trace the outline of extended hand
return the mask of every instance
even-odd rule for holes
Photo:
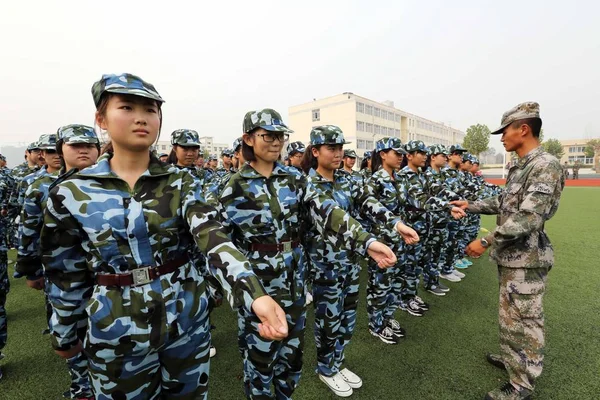
[[[480,240],[476,239],[470,243],[469,244],[465,250],[466,254],[474,258],[479,258],[486,250],[486,248],[482,245]]]
[[[418,243],[420,239],[416,231],[410,227],[406,225],[401,222],[397,222],[396,228],[397,232],[401,235],[406,244],[413,244]]]
[[[55,350],[55,353],[59,355],[61,357],[65,359],[69,359],[75,356],[83,351],[83,346],[81,341],[77,341],[79,342],[72,348],[68,350],[63,351],[59,350]]]
[[[40,290],[44,288],[45,286],[45,280],[43,277],[35,280],[31,280],[27,279],[26,283],[29,288],[34,288],[32,289]]]
[[[373,241],[370,245],[367,250],[368,253],[371,258],[376,261],[378,266],[383,269],[390,267],[396,264],[397,260],[396,256],[392,250],[386,245],[377,241]]]
[[[461,208],[457,207],[453,207],[451,210],[451,214],[454,219],[460,219],[466,216],[466,215],[465,211]]]
[[[454,200],[456,201],[451,201],[450,204],[455,206],[464,210],[468,207],[468,201],[464,200]]]
[[[251,307],[254,312],[262,322],[258,326],[261,337],[270,340],[281,340],[288,336],[288,327],[285,313],[281,307],[269,296],[264,295],[254,300]]]

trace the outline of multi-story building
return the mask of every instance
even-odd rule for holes
[[[346,140],[352,142],[344,148],[356,150],[360,158],[365,151],[374,149],[374,143],[379,139],[386,136],[394,136],[400,138],[404,144],[410,140],[422,140],[426,145],[436,144],[450,145],[463,142],[465,133],[442,123],[436,122],[396,108],[392,101],[378,102],[356,95],[350,92],[346,92],[341,94],[290,107],[288,111],[290,128],[295,131],[290,140],[299,140],[308,144],[310,131],[314,126],[331,124],[339,126],[343,130]]]
[[[213,137],[206,136],[199,138],[201,145],[201,150],[209,154],[214,154],[220,157],[221,152],[231,146],[223,143],[216,143],[213,141]],[[156,148],[158,153],[169,153],[171,149],[170,141],[158,141]]]
[[[569,139],[567,140],[559,140],[563,148],[564,153],[560,160],[562,165],[566,162],[570,165],[579,162],[586,166],[593,167],[594,163],[594,157],[587,157],[584,152],[587,143],[590,139]]]

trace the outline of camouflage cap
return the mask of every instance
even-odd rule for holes
[[[376,142],[376,146],[375,151],[378,152],[386,150],[391,149],[397,152],[397,153],[406,154],[406,151],[400,139],[395,137],[385,137],[380,139]]]
[[[363,158],[366,159],[370,159],[372,156],[372,151],[365,151],[364,154]]]
[[[30,143],[27,147],[26,151],[38,150],[40,149],[39,145],[37,141]]]
[[[160,158],[161,157],[167,156],[168,158],[168,154],[166,153],[161,153],[157,156]]]
[[[480,160],[475,156],[472,156],[472,160],[471,160],[473,164],[480,164]]]
[[[4,155],[0,154],[0,160],[5,161],[6,161],[6,157]]]
[[[101,79],[94,83],[91,90],[96,107],[99,106],[102,95],[106,92],[122,94],[127,94],[149,98],[157,101],[161,103],[164,101],[159,94],[153,85],[143,80],[138,76],[127,73],[121,74],[106,74],[101,77]]]
[[[243,122],[243,132],[248,133],[258,128],[264,129],[268,131],[275,131],[291,133],[294,132],[288,128],[283,121],[279,113],[272,109],[261,109],[263,110],[250,111],[246,113]]]
[[[45,134],[40,136],[38,143],[39,149],[44,150],[56,150],[57,135],[55,134]]]
[[[216,154],[210,154],[208,158],[208,161],[218,160],[218,158]]]
[[[345,149],[347,150],[344,150],[343,158],[349,157],[350,158],[357,158],[357,154],[354,150],[350,149]]]
[[[448,155],[448,151],[447,150],[443,145],[437,144],[432,144],[434,145],[429,146],[428,151],[429,149],[429,154],[433,155],[444,154],[444,155]]]
[[[459,144],[457,144],[455,145],[450,146],[449,151],[450,154],[454,154],[452,153],[457,152],[463,153],[468,151]]]
[[[200,147],[199,134],[195,130],[185,129],[179,129],[172,132],[171,137],[171,145],[177,145],[185,147]]]
[[[473,158],[473,155],[467,152],[462,155],[462,161],[465,162],[472,162]]]
[[[335,144],[349,144],[350,142],[345,141],[343,132],[339,127],[332,125],[325,125],[313,127],[310,133],[310,145]]]
[[[83,143],[94,144],[98,144],[99,142],[97,135],[93,127],[77,124],[70,124],[72,125],[63,126],[57,129],[57,140],[65,143],[72,144]]]
[[[291,155],[295,153],[304,153],[306,149],[306,146],[300,141],[294,141],[296,142],[292,142],[287,145],[286,151],[288,155]]]
[[[509,125],[516,121],[524,119],[532,118],[536,118],[540,119],[540,108],[538,102],[524,102],[512,108],[504,113],[501,120],[501,124],[499,128],[490,134],[499,134],[503,133],[504,129]]]
[[[235,140],[233,143],[232,148],[234,152],[238,151],[241,148],[242,144],[242,138],[240,137],[236,139]]]
[[[221,157],[225,156],[232,157],[234,156],[234,152],[233,149],[228,148],[221,151]]]
[[[418,140],[411,140],[405,145],[405,149],[408,153],[417,152],[428,153],[428,149],[426,145],[422,141]]]

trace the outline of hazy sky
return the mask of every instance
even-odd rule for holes
[[[400,109],[465,130],[470,124],[483,123],[494,129],[504,111],[522,101],[534,100],[540,102],[546,138],[600,137],[600,3],[595,1],[505,1],[501,2],[461,1],[235,1],[231,2],[175,1],[16,1],[4,2],[0,16],[0,143],[29,142],[68,123],[92,124],[94,108],[89,88],[104,73],[131,72],[154,84],[165,100],[162,140],[167,140],[175,128],[192,128],[221,142],[231,142],[240,134],[243,115],[247,110],[270,107],[280,111],[286,120],[288,106],[348,91],[376,100],[392,100]],[[491,144],[499,148],[496,137]]]

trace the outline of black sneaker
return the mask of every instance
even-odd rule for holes
[[[530,400],[533,393],[530,389],[522,388],[516,389],[510,382],[506,382],[500,387],[490,392],[488,392],[484,400]]]
[[[417,303],[420,309],[424,311],[428,311],[429,309],[429,304],[423,301],[419,296],[415,296],[414,299]]]
[[[42,330],[41,334],[44,335],[46,335],[50,334],[50,329],[46,328],[47,329]]]
[[[450,288],[439,282],[435,284],[440,290],[446,293],[450,291]]]
[[[389,321],[388,319],[386,326],[390,328],[394,334],[395,335],[399,338],[405,337],[406,336],[406,332],[405,331],[400,325],[398,321],[394,319],[390,319]]]
[[[387,327],[385,327],[382,331],[378,333],[371,329],[369,329],[369,331],[373,336],[377,337],[383,342],[387,344],[398,344],[399,339],[393,332],[391,328]]]
[[[402,310],[407,312],[411,315],[415,316],[420,317],[424,315],[424,312],[419,306],[415,299],[411,299],[406,302],[401,302],[399,308]]]
[[[489,363],[498,368],[501,369],[505,370],[507,368],[506,367],[503,361],[503,358],[499,355],[498,355],[490,353],[486,354],[486,359]]]
[[[446,293],[440,289],[437,285],[431,285],[427,287],[426,286],[426,290],[431,293],[437,296],[445,296]]]

